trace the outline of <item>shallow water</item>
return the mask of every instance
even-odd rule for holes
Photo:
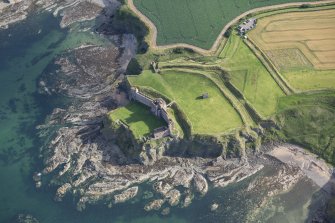
[[[15,25],[6,30],[0,31],[0,180],[0,222],[13,222],[14,216],[19,213],[30,213],[36,217],[42,222],[54,223],[63,222],[163,222],[242,222],[249,210],[260,198],[256,195],[249,197],[245,197],[242,192],[248,185],[251,178],[223,189],[211,189],[208,195],[195,201],[188,209],[171,208],[171,214],[167,218],[154,213],[147,213],[143,211],[143,200],[133,204],[128,203],[109,209],[103,204],[88,207],[84,212],[78,212],[75,208],[75,199],[67,197],[64,202],[59,203],[52,201],[56,190],[45,184],[40,190],[36,190],[32,178],[33,172],[42,170],[42,164],[38,154],[42,144],[35,129],[36,125],[41,124],[55,106],[64,106],[63,98],[51,98],[37,94],[37,82],[40,75],[47,69],[53,69],[47,66],[56,55],[70,48],[74,48],[86,43],[104,44],[108,41],[88,32],[79,32],[59,29],[59,20],[48,14],[41,14],[30,17],[27,21]],[[287,196],[280,196],[273,201],[273,209],[266,210],[272,217],[274,210],[276,214],[272,219],[281,219],[283,213],[289,214],[288,219],[280,222],[303,222],[307,215],[306,206],[316,188],[307,180],[305,183],[297,185],[298,189]],[[220,204],[219,212],[214,213],[209,210],[210,204],[214,201]],[[259,176],[270,174],[274,170],[269,167],[264,169]],[[306,193],[300,193],[296,191],[303,191]]]

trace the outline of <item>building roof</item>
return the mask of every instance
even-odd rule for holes
[[[255,18],[251,18],[247,20],[238,26],[239,31],[247,31],[255,27],[256,21],[256,19]]]

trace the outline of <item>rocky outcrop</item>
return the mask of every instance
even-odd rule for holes
[[[138,187],[136,186],[134,187],[132,187],[126,190],[119,194],[114,195],[114,202],[115,204],[119,203],[123,203],[133,198],[137,195],[138,191]]]
[[[60,25],[63,29],[64,28],[76,22],[90,20],[95,18],[101,13],[102,9],[99,5],[93,4],[89,2],[78,2],[78,3],[71,7],[65,8],[62,13],[62,19]]]
[[[61,201],[62,199],[65,195],[71,188],[71,184],[67,183],[65,183],[65,184],[58,188],[56,192],[55,199],[57,201]]]
[[[83,0],[85,1],[77,0],[10,0],[6,1],[0,1],[0,28],[8,28],[9,25],[22,20],[26,19],[29,13],[35,12],[41,10],[51,11],[56,17],[59,13],[62,16],[61,27],[65,27],[70,25],[76,22],[81,22],[94,19],[99,16],[102,23],[110,17],[116,10],[120,6],[120,2],[116,0]]]
[[[0,4],[0,29],[3,28],[8,28],[9,25],[16,22],[26,19],[27,16],[30,11],[31,13],[33,6],[34,8],[34,0],[19,0],[13,1],[15,0],[5,1],[7,2],[1,1]]]
[[[171,190],[166,194],[166,198],[168,202],[170,205],[171,206],[175,206],[179,204],[181,194],[180,193],[177,189],[173,189]]]
[[[185,197],[182,203],[181,207],[185,208],[189,206],[191,204],[194,197],[194,196],[190,190],[187,190],[185,193]]]
[[[203,176],[199,174],[195,174],[195,175],[193,179],[193,180],[195,191],[199,192],[201,195],[205,195],[208,191],[208,184],[206,180]]]

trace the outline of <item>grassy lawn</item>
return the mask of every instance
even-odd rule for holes
[[[224,1],[220,0],[195,0],[191,1],[185,0],[134,0],[135,6],[154,23],[158,30],[157,43],[159,45],[164,45],[176,43],[188,43],[208,50],[211,47],[225,25],[239,15],[251,9],[269,5],[273,5],[291,2],[296,2],[299,0],[267,0],[261,1],[239,0],[228,0]]]
[[[229,67],[230,71],[230,76],[232,84],[242,92],[246,98],[262,116],[267,117],[275,113],[276,112],[278,99],[285,95],[270,74],[263,65],[248,47],[243,42],[241,38],[233,34],[228,41],[230,42],[220,55],[223,59],[222,65],[225,67]]]
[[[165,95],[169,95],[170,99],[176,102],[187,116],[192,125],[192,130],[194,134],[219,134],[242,126],[242,121],[237,113],[214,83],[203,75],[172,71],[166,71],[161,74],[154,74],[149,71],[147,71],[140,75],[128,77],[130,83],[136,86],[140,86],[149,87],[163,93]],[[204,93],[209,93],[209,99],[198,99]]]
[[[128,105],[124,107],[119,108],[109,113],[109,118],[114,121],[119,120],[128,125],[130,129],[133,133],[136,139],[138,139],[144,136],[148,136],[155,129],[159,127],[168,125],[162,120],[158,118],[151,113],[149,108],[137,102],[133,102]]]
[[[155,75],[149,70],[144,70],[140,75],[132,76],[128,76],[128,80],[132,86],[144,87],[150,89],[156,90],[156,91],[170,99],[174,98],[173,97],[171,90],[168,85],[164,79],[161,75]]]

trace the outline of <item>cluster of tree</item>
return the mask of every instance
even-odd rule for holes
[[[310,8],[312,6],[309,4],[302,4],[300,7],[300,8],[305,9],[306,8]]]

